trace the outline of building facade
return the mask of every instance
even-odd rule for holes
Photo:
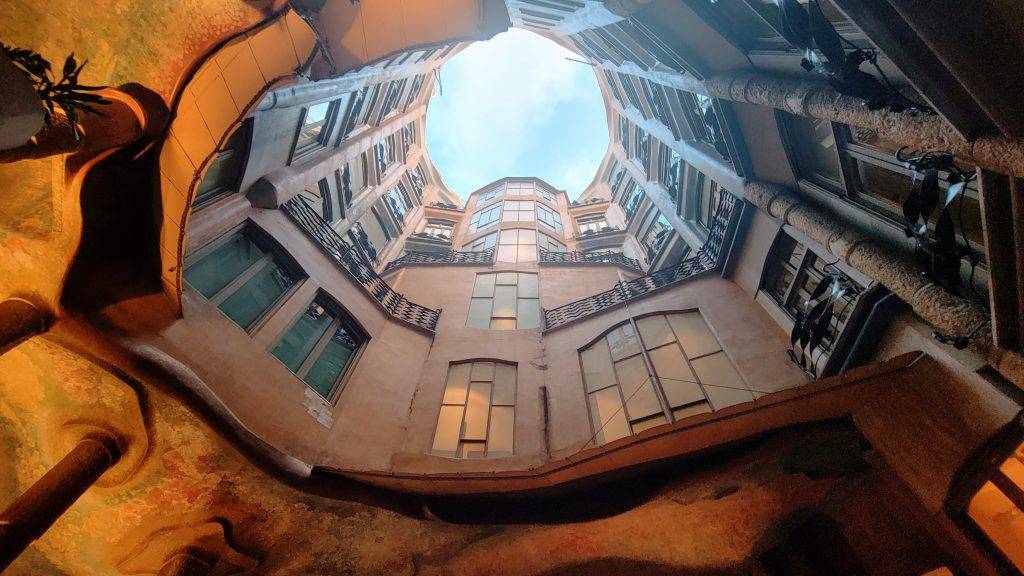
[[[158,62],[111,36],[106,41],[134,56],[95,72],[108,88],[107,116],[84,119],[84,143],[55,153],[17,147],[0,167],[0,178],[11,184],[3,240],[10,249],[0,314],[0,496],[0,569],[13,574],[750,574],[1024,574],[1024,461],[1020,203],[1024,122],[999,67],[1024,48],[1018,8],[991,3],[952,40],[940,32],[952,2],[919,11],[908,2],[623,2],[579,0],[291,2],[252,7],[226,0],[194,8],[210,25],[181,30],[173,15],[146,8],[137,16],[202,49]],[[532,30],[572,50],[593,66],[606,106],[610,147],[585,190],[560,190],[531,175],[510,175],[474,191],[449,190],[425,147],[426,111],[442,66],[462,49],[513,26]],[[114,24],[100,13],[75,16],[85,38],[47,41],[45,53],[90,47]],[[875,83],[820,67],[841,57],[861,58]],[[999,29],[1004,53],[994,60],[978,50],[982,31]],[[54,34],[42,23],[14,37],[27,46]],[[29,21],[31,9],[13,7],[14,20]]]

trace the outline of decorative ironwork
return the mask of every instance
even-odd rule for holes
[[[615,226],[605,226],[598,230],[593,230],[591,229],[585,230],[575,236],[578,240],[582,240],[620,233],[624,231],[621,227]]]
[[[438,233],[420,232],[416,232],[409,235],[409,239],[419,240],[442,244],[451,244],[451,239],[450,235]]]
[[[404,255],[388,263],[384,270],[384,274],[403,266],[414,265],[456,265],[489,266],[493,265],[494,252],[493,248],[481,251],[453,251],[449,250],[443,251],[406,251]]]
[[[725,242],[726,235],[738,211],[739,201],[731,194],[723,194],[722,200],[716,210],[707,240],[696,254],[682,260],[677,264],[627,282],[620,281],[611,289],[553,309],[544,309],[544,331],[550,330],[570,323],[599,312],[645,296],[685,280],[715,269],[720,265],[721,250]]]
[[[454,204],[439,201],[435,201],[428,204],[428,206],[448,210],[459,211],[463,211],[464,209]]]
[[[859,286],[832,263],[823,267],[826,272],[831,266],[834,270],[823,277],[805,302],[802,310],[798,311],[791,334],[791,347],[787,350],[790,360],[799,367],[809,377],[814,379],[818,377],[814,354],[832,330],[832,320],[837,316],[835,312],[836,305],[842,302],[844,307],[855,301],[860,292]]]
[[[428,308],[410,301],[396,291],[374,271],[372,267],[326,222],[307,204],[297,196],[282,205],[282,210],[319,245],[324,252],[329,257],[344,270],[387,312],[396,319],[419,328],[433,332],[436,327],[441,311]]]
[[[578,252],[552,251],[541,249],[539,264],[544,265],[550,265],[567,264],[571,265],[584,264],[602,265],[607,264],[620,266],[642,272],[639,262],[635,259],[629,258],[618,252],[610,251]]]

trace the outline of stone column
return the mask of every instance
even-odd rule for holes
[[[45,332],[48,324],[46,316],[34,305],[29,301],[18,298],[10,298],[0,302],[0,354],[5,353],[29,337]]]
[[[37,539],[101,476],[120,459],[121,449],[117,439],[109,433],[96,433],[83,438],[69,453],[0,514],[0,573],[33,542]]]

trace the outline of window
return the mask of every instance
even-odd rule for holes
[[[401,80],[391,81],[388,85],[380,110],[378,114],[376,124],[378,125],[390,114],[397,108],[400,101],[401,94],[406,84],[407,78]]]
[[[991,473],[978,490],[970,499],[967,508],[967,517],[981,535],[989,541],[1003,559],[1020,574],[1024,573],[1024,444],[1021,444],[995,469]]]
[[[633,157],[637,158],[646,172],[649,173],[650,169],[651,149],[651,139],[648,133],[638,126],[635,126],[635,132]]]
[[[501,205],[500,203],[478,211],[471,216],[470,228],[470,232],[474,232],[481,229],[485,228],[498,222],[501,210]]]
[[[599,232],[608,227],[604,214],[595,214],[578,217],[576,221],[578,230],[581,235],[591,234]]]
[[[537,274],[508,272],[477,274],[467,320],[467,326],[477,328],[500,330],[534,329],[540,327],[539,287]]]
[[[603,444],[656,426],[755,399],[698,310],[681,313],[647,316],[617,326],[580,352],[580,361],[596,444]]]
[[[231,135],[224,146],[210,163],[203,177],[202,181],[197,188],[193,202],[193,207],[201,207],[229,193],[238,191],[247,161],[251,137],[252,119],[247,119]]]
[[[471,362],[471,363],[450,364],[432,448],[432,454],[456,458],[478,458],[510,456],[514,453],[514,432],[516,381],[516,365],[497,362]]]
[[[407,154],[410,149],[417,141],[417,130],[414,122],[411,122],[401,129],[401,137],[404,149]]]
[[[301,155],[323,146],[329,134],[331,125],[336,114],[340,100],[335,100],[330,102],[322,102],[304,109],[302,113],[298,132],[293,150],[293,157]]]
[[[502,262],[529,262],[537,260],[537,232],[532,229],[508,229],[500,231],[499,236],[496,260]]]
[[[417,198],[422,202],[423,191],[426,185],[426,180],[423,174],[423,170],[420,165],[417,165],[408,171],[408,176],[411,187]]]
[[[534,221],[534,213],[533,213],[535,202],[531,200],[527,201],[518,201],[506,200],[504,203],[504,213],[501,220],[506,222],[525,221]]]
[[[556,196],[552,193],[542,187],[538,186],[535,190],[537,195],[543,199],[551,203],[556,203]]]
[[[824,267],[829,263],[784,232],[780,232],[769,254],[769,262],[766,268],[761,288],[793,319],[804,310],[804,305],[814,289],[828,272]],[[848,294],[843,301],[835,306],[835,315],[821,345],[825,351],[830,351],[850,316],[856,302],[856,297]]]
[[[377,166],[378,176],[382,179],[389,167],[397,160],[395,136],[392,134],[383,139],[374,146],[374,154]]]
[[[298,196],[308,205],[326,222],[331,222],[338,211],[335,207],[333,197],[328,179],[324,178],[318,181],[316,190],[301,190]]]
[[[413,207],[404,188],[399,182],[399,186],[389,189],[385,197],[387,201],[387,205],[395,219],[400,224],[404,223],[406,213]]]
[[[546,206],[538,203],[536,209],[537,220],[554,230],[558,232],[562,232],[562,225],[560,215]]]
[[[303,313],[295,319],[272,350],[272,354],[323,398],[330,400],[355,355],[366,341],[366,336],[335,302],[323,294],[318,294]]]
[[[622,201],[627,220],[631,220],[637,212],[644,197],[643,189],[630,180],[622,196]]]
[[[304,276],[297,267],[272,248],[271,241],[253,227],[247,225],[239,232],[230,234],[204,248],[195,260],[188,264],[184,272],[185,281],[243,329],[250,331],[279,303]]]
[[[425,75],[419,75],[414,78],[406,99],[405,107],[406,109],[415,102],[419,95],[425,80]]]
[[[337,145],[349,135],[354,130],[356,126],[362,123],[364,107],[369,88],[365,87],[359,91],[350,94],[351,103],[349,107],[348,116],[338,140]]]
[[[426,220],[426,225],[421,233],[427,235],[443,239],[450,241],[454,224],[455,223],[449,220],[431,218]]]
[[[498,233],[494,232],[481,237],[463,246],[464,251],[480,252],[495,248]]]
[[[629,123],[627,119],[620,115],[618,118],[618,135],[619,141],[624,151],[628,154],[630,149],[629,144]]]
[[[504,187],[498,186],[480,194],[477,199],[477,203],[478,205],[491,200],[504,193]]]
[[[649,264],[654,262],[672,235],[673,229],[666,217],[659,212],[643,236],[641,242],[646,247],[645,259]]]
[[[643,113],[643,109],[638,95],[632,82],[630,76],[621,73],[617,75],[630,105],[637,110]]]
[[[606,83],[614,99],[617,101],[625,108],[626,104],[617,86],[612,72],[606,69],[602,69],[605,76]]]
[[[705,230],[710,230],[723,191],[716,182],[703,173],[697,172],[696,185],[694,189],[694,196],[692,200],[694,208],[693,218],[699,226]]]
[[[531,181],[510,181],[505,184],[505,191],[507,195],[514,196],[520,196],[533,195],[534,191],[534,183]]]
[[[559,241],[543,233],[539,233],[538,238],[538,247],[542,250],[550,252],[566,252],[566,246]]]

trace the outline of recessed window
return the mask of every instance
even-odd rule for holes
[[[596,444],[603,444],[663,424],[691,416],[754,400],[754,396],[727,356],[699,312],[694,311],[674,314],[646,316],[631,322],[622,323],[579,353]]]
[[[365,335],[339,306],[325,295],[319,294],[301,315],[295,319],[272,350],[272,354],[322,397],[328,400],[332,397],[353,359],[366,340]]]
[[[576,219],[578,229],[580,234],[583,235],[596,233],[608,227],[605,216],[604,214],[592,214],[594,215],[581,216]]]
[[[646,249],[645,258],[648,263],[653,263],[667,243],[673,233],[673,229],[670,223],[664,215],[659,212],[648,227],[641,240],[641,242]]]
[[[631,220],[633,216],[637,213],[644,197],[644,193],[643,189],[630,180],[625,189],[622,196],[622,203],[626,216],[627,220]]]
[[[337,112],[340,100],[335,100],[330,102],[323,102],[310,106],[303,111],[293,156],[298,156],[324,146],[330,131],[330,127]]]
[[[618,130],[617,130],[619,141],[624,151],[628,154],[630,150],[629,145],[629,121],[624,117],[620,115],[618,118]]]
[[[220,150],[211,162],[204,175],[202,181],[197,188],[192,205],[198,208],[228,194],[239,190],[249,151],[251,136],[252,120],[247,118],[232,134],[228,139],[223,149]]]
[[[541,204],[537,204],[536,212],[537,220],[557,232],[562,232],[562,225],[559,213]]]
[[[481,252],[495,247],[498,235],[498,232],[493,232],[464,245],[463,247],[463,251]]]
[[[691,170],[689,174],[688,183],[683,205],[683,214],[686,219],[692,221],[706,232],[711,229],[715,213],[721,200],[721,195],[726,192],[714,181],[707,175],[696,170]]]
[[[501,220],[505,222],[528,221],[534,221],[534,210],[535,202],[531,200],[529,201],[516,201],[506,200],[504,203],[504,213]]]
[[[374,157],[377,165],[378,177],[383,178],[391,165],[397,161],[395,135],[393,134],[384,138],[374,146]]]
[[[474,232],[492,225],[498,222],[501,214],[501,203],[478,211],[471,216],[470,228],[470,232]]]
[[[529,262],[537,260],[537,232],[532,229],[506,229],[500,231],[499,236],[496,260],[500,262]]]
[[[477,200],[477,205],[482,204],[495,198],[504,193],[505,189],[503,186],[497,186],[478,195]]]
[[[539,249],[550,252],[566,252],[566,247],[564,244],[545,234],[539,232],[538,237],[538,245]]]
[[[412,203],[400,182],[399,185],[387,191],[385,198],[387,202],[388,207],[397,222],[400,224],[404,223],[406,214],[412,207]]]
[[[432,454],[456,458],[478,458],[510,456],[514,453],[514,429],[516,390],[516,366],[499,362],[473,362],[450,365],[432,447]]]
[[[184,275],[185,281],[243,329],[249,331],[276,306],[304,275],[273,248],[270,240],[251,227],[244,227],[242,231],[231,234],[206,247],[196,259],[185,268]]]
[[[537,274],[509,272],[478,274],[476,277],[467,320],[467,326],[477,328],[500,330],[535,329],[540,326],[539,287]]]
[[[454,222],[448,220],[431,218],[426,220],[426,224],[422,230],[422,234],[449,241],[451,240]]]

